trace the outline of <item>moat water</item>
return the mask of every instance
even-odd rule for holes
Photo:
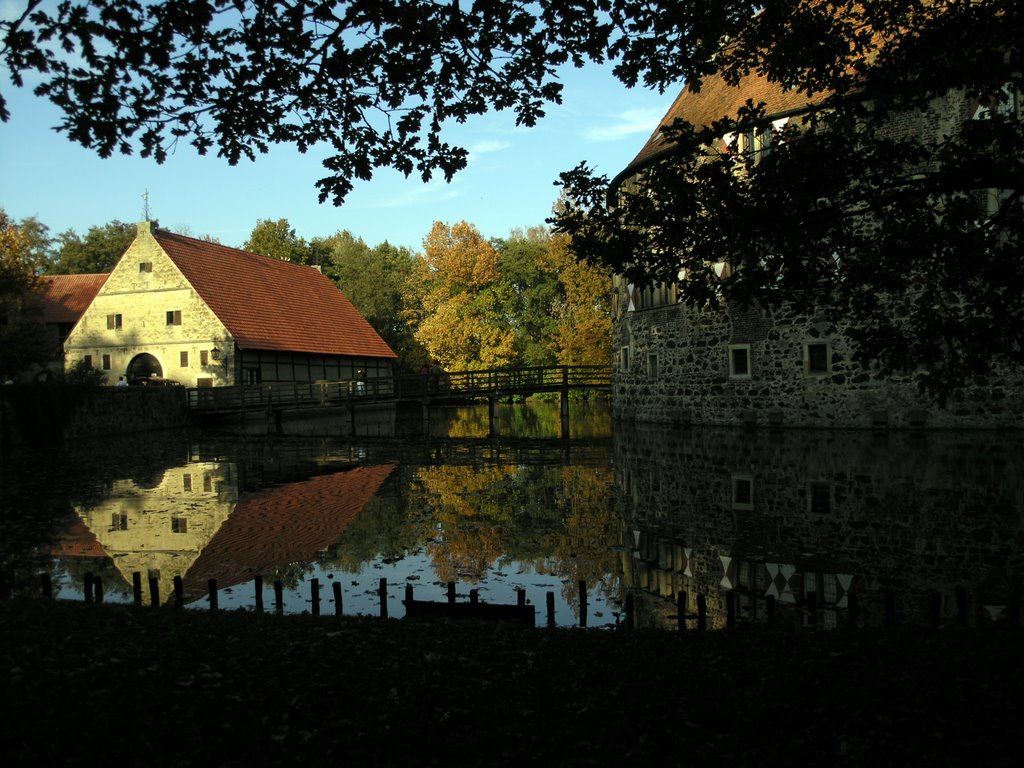
[[[0,563],[6,592],[38,595],[46,573],[56,598],[83,600],[87,581],[99,580],[104,602],[134,601],[133,578],[142,582],[145,603],[173,604],[175,576],[187,607],[209,609],[209,580],[215,579],[219,608],[256,610],[258,576],[265,610],[275,610],[274,582],[280,582],[282,611],[379,615],[384,578],[388,616],[400,618],[408,585],[417,600],[444,601],[451,582],[459,602],[514,603],[522,590],[543,627],[550,599],[558,626],[611,627],[622,623],[628,595],[639,625],[676,629],[680,594],[692,613],[698,594],[707,605],[707,623],[785,621],[823,628],[888,622],[987,625],[1016,618],[1024,544],[1024,436],[1009,433],[885,432],[706,429],[613,424],[603,404],[573,405],[571,441],[560,441],[557,403],[498,407],[496,436],[489,437],[487,407],[437,410],[424,434],[386,413],[347,419],[286,419],[282,433],[268,433],[266,424],[86,440],[67,446],[10,450],[0,465]]]

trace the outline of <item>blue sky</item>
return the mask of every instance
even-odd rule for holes
[[[315,181],[325,174],[314,151],[304,155],[282,145],[252,163],[245,161],[234,167],[212,154],[202,158],[186,145],[162,165],[134,156],[102,159],[52,130],[59,120],[57,110],[25,89],[14,89],[6,80],[1,84],[13,117],[0,125],[0,205],[14,220],[34,215],[55,234],[71,227],[82,235],[90,227],[116,219],[132,222],[143,219],[143,194],[148,191],[150,212],[165,228],[186,229],[195,236],[212,235],[228,246],[242,245],[258,219],[287,218],[298,234],[308,239],[346,229],[372,245],[385,241],[419,250],[434,220],[471,222],[487,237],[505,237],[513,228],[542,225],[558,195],[557,175],[584,160],[611,178],[635,156],[668,108],[676,94],[625,88],[610,74],[610,68],[593,65],[581,70],[567,69],[563,105],[549,107],[547,116],[532,128],[516,128],[512,112],[490,113],[453,128],[446,138],[471,150],[470,165],[447,184],[441,177],[429,182],[381,169],[370,182],[358,182],[342,208],[318,203]]]

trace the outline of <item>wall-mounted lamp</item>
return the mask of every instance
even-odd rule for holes
[[[211,355],[213,360],[219,360],[221,356],[221,350],[215,347],[211,351]]]

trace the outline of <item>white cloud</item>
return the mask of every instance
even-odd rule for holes
[[[470,156],[477,155],[481,155],[500,151],[508,148],[512,145],[508,142],[497,140],[484,140],[476,143],[469,147]]]
[[[593,142],[605,142],[617,140],[638,134],[651,134],[660,122],[664,112],[661,108],[629,109],[616,116],[609,116],[609,121],[602,125],[593,125],[584,131],[584,138]]]

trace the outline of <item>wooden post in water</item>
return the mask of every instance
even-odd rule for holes
[[[217,580],[212,578],[208,580],[208,586],[210,606],[210,611],[216,611],[218,607]]]
[[[103,591],[101,578],[99,576],[95,577],[93,582],[94,596],[95,603],[99,604],[103,604]]]
[[[449,581],[447,584],[447,600],[449,604],[454,604],[456,600],[456,587],[455,582]]]
[[[554,593],[549,591],[546,595],[547,628],[555,628],[555,600]]]
[[[159,584],[158,577],[154,574],[150,574],[148,578],[151,606],[154,607],[159,607],[160,603],[159,590]]]
[[[811,626],[816,626],[817,622],[817,593],[813,591],[807,593],[807,602],[808,624]]]
[[[0,572],[0,601],[10,600],[11,594],[10,588],[2,572]]]
[[[698,593],[696,600],[697,604],[697,628],[700,633],[707,629],[707,611],[706,596],[702,593]]]
[[[479,600],[479,595],[477,589],[470,589],[470,604],[474,605],[478,604]]]
[[[334,581],[332,585],[335,607],[335,615],[339,616],[343,615],[343,603],[342,588],[340,582]]]
[[[635,625],[635,610],[634,595],[632,591],[628,591],[626,596],[625,605],[625,627],[628,631],[634,629]]]
[[[776,599],[774,595],[766,595],[766,611],[767,623],[770,625],[774,623],[776,610]]]
[[[527,602],[525,589],[521,588],[516,588],[517,598],[517,606],[521,608],[526,606]]]
[[[279,580],[274,580],[275,602],[275,613],[283,613],[283,583]]]
[[[50,575],[47,573],[40,573],[40,580],[42,597],[48,599],[53,597],[52,588],[52,583]]]
[[[561,378],[562,376],[560,399],[560,415],[561,439],[567,442],[570,438],[569,409],[569,387],[568,366],[561,366]]]
[[[414,589],[412,584],[407,583],[405,586],[405,598],[404,602],[406,610],[406,615],[408,616],[412,603],[414,599]]]
[[[578,584],[579,597],[580,623],[580,628],[586,628],[588,625],[588,612],[587,589],[586,580],[580,580]],[[563,366],[563,372],[565,369]]]
[[[93,574],[88,572],[84,574],[84,601],[90,604],[93,600]]]
[[[380,618],[384,619],[388,619],[387,588],[387,579],[382,577],[379,581],[379,588],[378,590],[380,602]]]
[[[856,628],[858,619],[858,602],[856,593],[850,592],[847,596],[847,619],[848,627],[852,628]]]
[[[687,591],[680,591],[677,596],[678,630],[681,634],[686,632],[686,626],[688,606],[688,595]]]
[[[256,613],[262,613],[264,610],[263,585],[263,576],[258,574],[254,578],[254,587],[255,609]]]
[[[488,437],[492,438],[497,436],[496,420],[495,415],[495,397],[492,395],[487,397],[488,409]]]
[[[135,605],[142,605],[142,586],[141,573],[137,571],[132,573],[133,591],[133,601]]]
[[[176,608],[183,608],[184,604],[183,585],[183,578],[179,575],[175,575],[173,578],[174,604]]]
[[[726,614],[727,612],[726,622],[727,628],[734,628],[736,621],[736,608],[735,591],[729,590],[726,594]]]
[[[312,615],[316,616],[320,615],[319,579],[313,577],[310,582],[311,598],[311,611]]]

